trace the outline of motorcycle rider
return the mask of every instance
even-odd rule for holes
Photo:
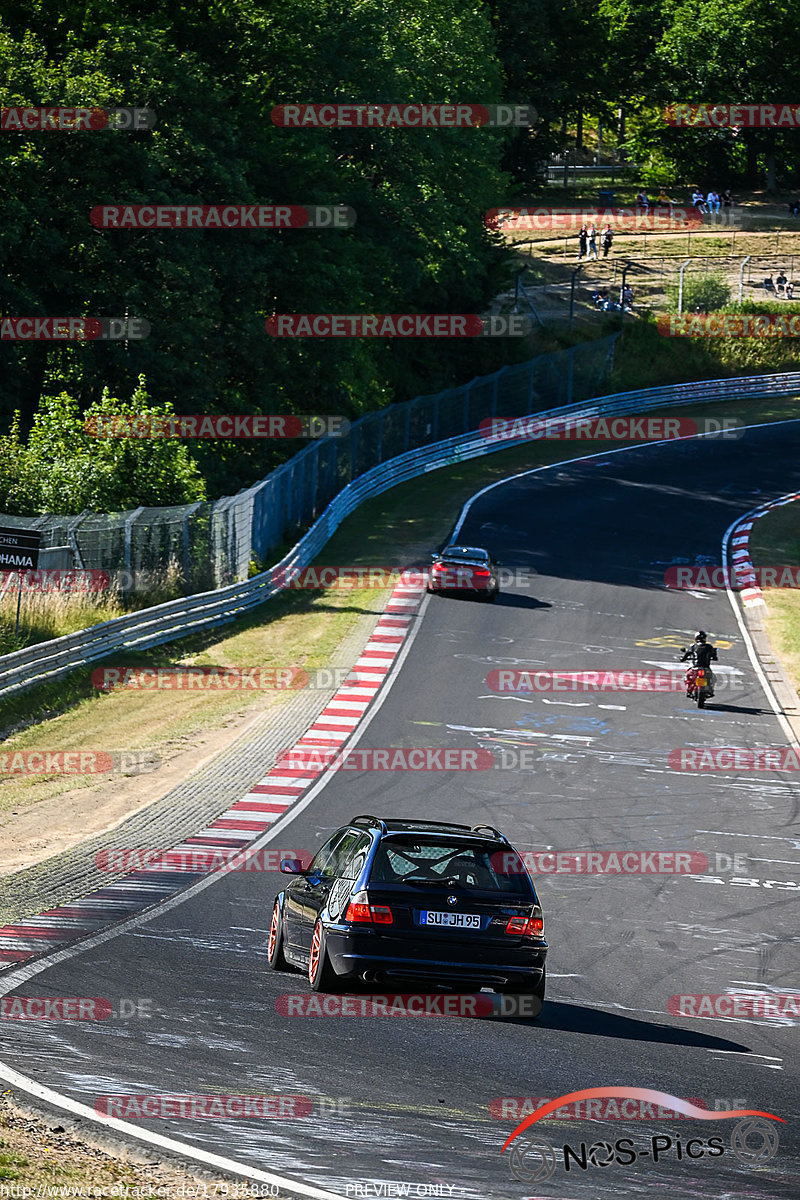
[[[680,661],[684,662],[691,658],[693,668],[706,670],[709,684],[709,697],[714,696],[714,688],[715,678],[710,666],[710,662],[718,660],[717,648],[707,641],[707,633],[701,630],[696,633],[693,645],[683,651]]]

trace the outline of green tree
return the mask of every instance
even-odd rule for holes
[[[76,399],[64,391],[45,397],[36,416],[26,445],[20,435],[18,414],[9,435],[0,439],[0,504],[4,511],[22,515],[49,512],[72,514],[89,509],[102,512],[119,511],[144,506],[177,505],[205,499],[205,484],[186,444],[171,438],[94,437],[88,430],[102,426],[102,418],[127,417],[161,417],[173,414],[171,404],[150,404],[144,378],[140,379],[129,401],[121,401],[106,390],[83,414]]]
[[[600,0],[611,34],[607,71],[618,79],[634,115],[627,138],[632,158],[644,165],[647,182],[703,182],[725,186],[737,179],[750,187],[764,186],[772,192],[782,183],[788,184],[800,165],[796,130],[745,128],[736,136],[728,129],[667,126],[663,109],[670,103],[732,104],[785,103],[785,81],[796,77],[800,66],[796,5],[782,0],[652,0]]]
[[[0,193],[8,202],[0,249],[0,310],[10,315],[142,316],[153,328],[149,340],[119,344],[6,346],[9,370],[0,388],[0,422],[20,409],[23,430],[31,425],[48,370],[58,371],[83,411],[108,387],[112,395],[128,395],[144,374],[153,400],[182,412],[340,412],[352,418],[389,402],[459,383],[521,355],[514,344],[270,339],[263,322],[274,311],[482,311],[507,281],[505,259],[482,224],[482,212],[502,201],[508,191],[500,166],[506,135],[493,130],[289,130],[271,123],[272,106],[293,101],[501,100],[502,82],[487,9],[450,0],[290,0],[277,8],[258,0],[211,0],[200,4],[96,0],[63,6],[54,21],[40,0],[29,0],[5,12],[0,32],[0,78],[5,104],[139,105],[154,108],[158,119],[153,132],[4,135],[0,142]],[[359,216],[355,229],[335,231],[116,231],[93,228],[87,215],[99,205],[142,202],[351,204]],[[216,496],[259,477],[298,448],[295,444],[205,442],[196,449],[197,461]]]

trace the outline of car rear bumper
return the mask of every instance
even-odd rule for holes
[[[458,595],[473,595],[477,594],[481,595],[499,592],[499,586],[491,584],[449,585],[440,584],[435,581],[430,581],[427,586],[427,591],[437,593],[457,596]]]
[[[326,932],[326,947],[331,964],[337,976],[344,978],[362,978],[366,973],[374,983],[390,979],[422,980],[456,983],[472,983],[482,986],[500,986],[528,981],[534,984],[540,981],[544,971],[547,948],[546,942],[509,950],[500,957],[491,949],[484,949],[472,956],[463,954],[466,947],[441,947],[439,957],[430,957],[402,938],[396,939],[396,945],[387,945],[390,939],[379,939],[367,934],[330,929]]]

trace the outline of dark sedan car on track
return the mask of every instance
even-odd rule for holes
[[[519,855],[501,833],[489,826],[470,826],[430,821],[386,820],[371,816],[357,816],[334,834],[305,869],[294,860],[283,860],[281,870],[295,877],[275,899],[268,941],[268,961],[275,970],[295,968],[307,971],[313,990],[331,992],[349,980],[380,984],[419,981],[460,990],[488,987],[500,992],[530,993],[544,1000],[546,944],[542,912],[533,883]]]
[[[451,545],[433,555],[428,580],[428,591],[439,593],[475,593],[488,602],[493,602],[499,592],[498,564],[487,550],[475,547]]]

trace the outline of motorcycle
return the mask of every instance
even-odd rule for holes
[[[686,676],[687,697],[692,700],[696,700],[698,708],[704,708],[707,700],[714,695],[713,687],[707,669],[690,667],[687,671]]]

